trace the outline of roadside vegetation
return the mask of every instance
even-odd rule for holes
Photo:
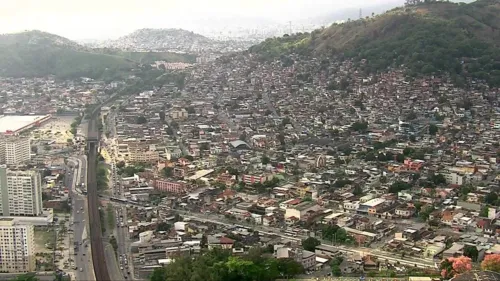
[[[200,256],[194,257],[184,257],[176,258],[174,262],[164,267],[156,269],[150,277],[150,281],[167,281],[190,280],[221,281],[251,281],[256,280],[263,281],[267,281],[279,279],[289,279],[304,272],[302,265],[292,259],[277,259],[271,256],[267,257],[264,249],[256,248],[252,248],[247,255],[237,257],[231,256],[230,251],[223,250],[216,248]]]

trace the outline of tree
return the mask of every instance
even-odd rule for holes
[[[487,206],[483,206],[481,209],[479,216],[482,217],[488,217],[489,211],[489,207]]]
[[[368,127],[368,123],[366,122],[357,122],[357,121],[353,123],[350,128],[354,131],[361,132],[366,131]]]
[[[412,154],[414,151],[415,150],[409,147],[405,147],[407,148],[404,148],[403,153],[404,156],[408,156]]]
[[[40,280],[36,277],[35,273],[27,273],[25,274],[19,275],[12,281],[38,281]]]
[[[142,116],[140,116],[136,118],[136,124],[143,124],[147,123],[147,121],[146,117]]]
[[[430,125],[429,126],[429,134],[432,135],[436,135],[436,134],[438,131],[438,127],[436,125],[432,124]]]
[[[399,153],[396,155],[396,161],[402,163],[404,162],[405,158],[405,156],[403,154]]]
[[[378,161],[384,162],[387,161],[386,155],[382,153],[379,153],[377,157]]]
[[[210,144],[205,142],[206,143],[202,143],[200,146],[200,150],[205,151],[210,150]]]
[[[407,190],[411,188],[411,185],[405,182],[401,181],[398,181],[394,183],[389,187],[389,193],[397,193],[403,190]]]
[[[497,272],[500,272],[500,254],[489,254],[488,256],[487,254],[481,264],[481,269],[486,270]]]
[[[116,238],[113,236],[111,236],[109,241],[113,248],[115,252],[115,254],[118,249],[118,244]]]
[[[169,231],[171,227],[170,225],[165,222],[160,222],[162,223],[158,223],[156,227],[156,231]]]
[[[171,167],[167,167],[163,168],[162,172],[165,177],[172,177],[173,175],[173,168]]]
[[[451,257],[447,259],[443,260],[440,266],[441,272],[441,276],[446,279],[449,279],[455,276],[455,275],[464,273],[471,270],[472,269],[472,265],[471,258],[464,256],[460,256],[458,257]]]
[[[368,161],[376,161],[377,159],[377,158],[373,152],[372,151],[368,152],[365,156],[365,160]]]
[[[339,84],[340,91],[341,90],[346,90],[349,85],[349,81],[345,78],[342,78]]]
[[[393,161],[394,159],[395,158],[393,153],[389,151],[385,153],[386,162],[387,161]]]
[[[321,245],[321,242],[317,239],[313,237],[308,237],[308,238],[302,241],[302,245],[305,250],[313,252],[315,251],[316,246]]]
[[[478,257],[478,250],[476,246],[466,245],[465,244],[463,255],[470,258],[474,262],[476,262]]]
[[[489,192],[484,198],[484,202],[487,204],[493,205],[497,203],[498,199],[498,194],[495,192]]]
[[[268,156],[264,155],[263,154],[261,161],[263,165],[266,165],[270,163],[270,158]]]
[[[360,185],[356,185],[353,190],[352,192],[355,196],[359,196],[363,194],[363,190]]]
[[[453,269],[457,274],[461,274],[471,270],[472,268],[471,258],[463,256],[459,256],[461,257],[453,258],[452,259],[453,265]]]
[[[121,169],[125,167],[125,162],[123,161],[121,161],[117,163],[116,166],[118,169]]]
[[[437,185],[446,184],[446,178],[441,174],[433,174],[431,177],[431,181],[435,184]]]
[[[434,210],[434,207],[432,206],[427,206],[427,207],[420,211],[419,214],[418,213],[420,219],[424,221],[427,221],[430,215]]]
[[[332,265],[331,267],[332,271],[332,275],[338,277],[342,275],[341,269],[340,269],[339,265]]]
[[[291,278],[295,276],[304,272],[304,269],[302,265],[296,261],[290,258],[281,258],[276,260],[278,261],[277,266],[277,267],[280,273],[280,275],[286,278]]]

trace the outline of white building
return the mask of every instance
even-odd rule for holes
[[[31,170],[12,170],[8,169],[4,166],[0,166],[0,215],[5,216],[38,216],[42,214],[42,201],[41,176],[39,172]]]
[[[21,224],[12,218],[0,218],[0,271],[12,273],[17,272],[32,272],[36,270],[36,260],[34,250],[34,226]]]
[[[322,209],[321,208],[320,206],[314,202],[303,202],[299,204],[291,207],[286,208],[285,215],[285,219],[287,219],[293,217],[300,220],[303,216],[309,212],[313,212],[313,213],[318,211]]]
[[[464,184],[465,182],[465,178],[464,176],[454,172],[449,172],[451,173],[447,173],[443,174],[448,184],[459,185],[459,186]]]
[[[6,136],[0,135],[0,164],[13,165],[18,165],[24,163],[29,162],[31,158],[31,150],[30,139],[25,137],[13,136]]]

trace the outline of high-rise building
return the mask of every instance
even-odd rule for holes
[[[38,216],[42,214],[42,184],[41,175],[39,172],[32,170],[13,170],[7,169],[5,165],[0,166],[0,215],[7,216]]]
[[[36,270],[36,259],[34,251],[35,244],[34,243],[34,225],[25,225],[20,223],[14,218],[0,218],[0,271],[12,273],[19,272],[32,272]]]
[[[30,161],[31,157],[31,148],[30,139],[26,137],[18,136],[10,136],[0,135],[0,164],[13,165],[19,165]]]

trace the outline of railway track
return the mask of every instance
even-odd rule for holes
[[[110,97],[107,100],[96,106],[89,116],[88,122],[87,141],[87,192],[89,216],[90,232],[91,243],[92,259],[96,281],[112,281],[109,274],[105,258],[103,240],[99,212],[99,201],[97,191],[97,175],[96,171],[97,167],[97,155],[99,144],[99,135],[97,123],[101,107],[106,104],[110,103],[122,94],[121,91],[117,91]]]
[[[92,257],[92,261],[96,279],[98,281],[111,281],[108,270],[105,258],[99,210],[99,204],[97,190],[97,175],[96,171],[97,167],[97,151],[99,144],[99,135],[96,120],[99,111],[99,107],[91,114],[88,125],[87,150],[88,157],[87,166],[87,190],[90,230]]]

